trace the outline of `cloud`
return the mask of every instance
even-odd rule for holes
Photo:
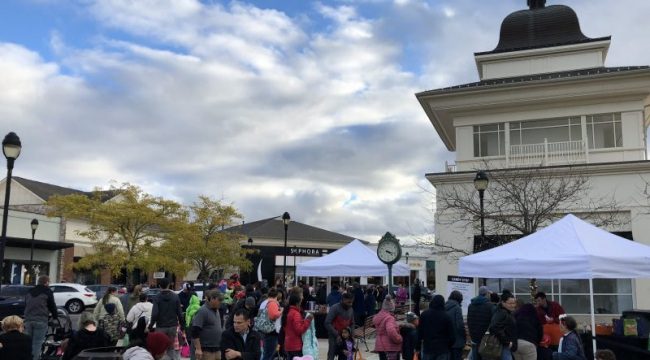
[[[368,240],[375,240],[388,230],[402,237],[414,237],[430,231],[431,197],[421,189],[428,186],[423,174],[442,170],[444,161],[451,158],[412,94],[423,90],[477,80],[472,52],[492,49],[497,43],[500,19],[523,5],[514,1],[500,2],[487,9],[473,1],[379,1],[316,3],[312,12],[290,15],[290,11],[267,9],[243,2],[153,1],[101,0],[76,3],[78,14],[96,25],[83,41],[67,41],[76,35],[64,27],[49,29],[51,58],[17,43],[0,43],[0,124],[20,134],[25,149],[14,170],[17,175],[84,190],[105,185],[111,180],[134,182],[155,194],[190,203],[201,193],[234,203],[250,222],[289,211],[295,220]],[[619,38],[641,39],[649,34],[624,26],[627,21],[607,22],[600,13],[606,6],[574,2],[579,15],[584,12],[583,28],[588,36],[606,35],[609,28]],[[622,41],[609,55],[617,63],[630,51],[636,57],[628,61],[650,62],[647,49]],[[615,10],[621,19],[631,15],[625,10]]]

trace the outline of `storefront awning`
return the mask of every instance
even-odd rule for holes
[[[34,239],[34,249],[56,250],[60,250],[68,248],[74,247],[73,243],[53,241],[39,240]],[[7,237],[6,247],[26,248],[30,248],[32,243],[31,239],[20,238],[12,237]]]

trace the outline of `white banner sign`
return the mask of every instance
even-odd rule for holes
[[[461,305],[463,314],[466,317],[469,304],[472,298],[475,297],[474,279],[473,278],[458,276],[448,276],[447,287],[447,299],[452,291],[456,290],[460,292],[463,296],[463,300]]]

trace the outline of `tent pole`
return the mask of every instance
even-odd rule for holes
[[[596,331],[595,318],[595,314],[594,307],[595,309],[594,300],[593,279],[594,278],[590,278],[589,281],[590,292],[591,314],[590,312],[591,318],[591,323],[592,343],[592,347],[594,355],[594,359],[595,358],[596,348]]]

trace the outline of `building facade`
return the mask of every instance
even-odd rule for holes
[[[650,223],[647,190],[650,179],[650,163],[647,159],[647,129],[650,122],[650,70],[649,66],[606,67],[605,63],[610,44],[610,37],[589,38],[582,33],[576,13],[569,7],[560,5],[544,6],[543,2],[532,2],[531,7],[508,15],[502,23],[499,43],[494,50],[474,54],[480,81],[418,93],[417,98],[448,150],[456,153],[456,164],[446,164],[442,171],[425,175],[439,193],[438,204],[443,202],[440,196],[453,187],[462,186],[473,191],[472,182],[477,170],[499,171],[502,175],[530,168],[558,177],[579,175],[587,178],[588,192],[583,200],[559,203],[554,210],[558,218],[565,213],[588,215],[596,211],[591,201],[609,194],[617,206],[607,210],[617,221],[607,226],[606,230],[621,234],[635,241],[650,245]],[[633,308],[650,308],[650,279],[594,280],[596,306],[603,317]],[[570,314],[585,314],[589,312],[588,282],[581,280],[539,280],[538,287],[563,304]],[[443,213],[438,205],[435,233],[436,241],[446,241],[470,253],[475,249],[475,239],[481,233],[477,218],[472,225],[464,227],[449,218],[463,214]],[[446,287],[447,276],[458,274],[457,260],[440,254],[436,263],[436,283],[439,292]],[[488,279],[487,283],[495,292],[507,288],[520,295],[529,294],[528,279]],[[486,191],[486,209],[491,196],[489,187]],[[491,236],[517,234],[485,234]]]

